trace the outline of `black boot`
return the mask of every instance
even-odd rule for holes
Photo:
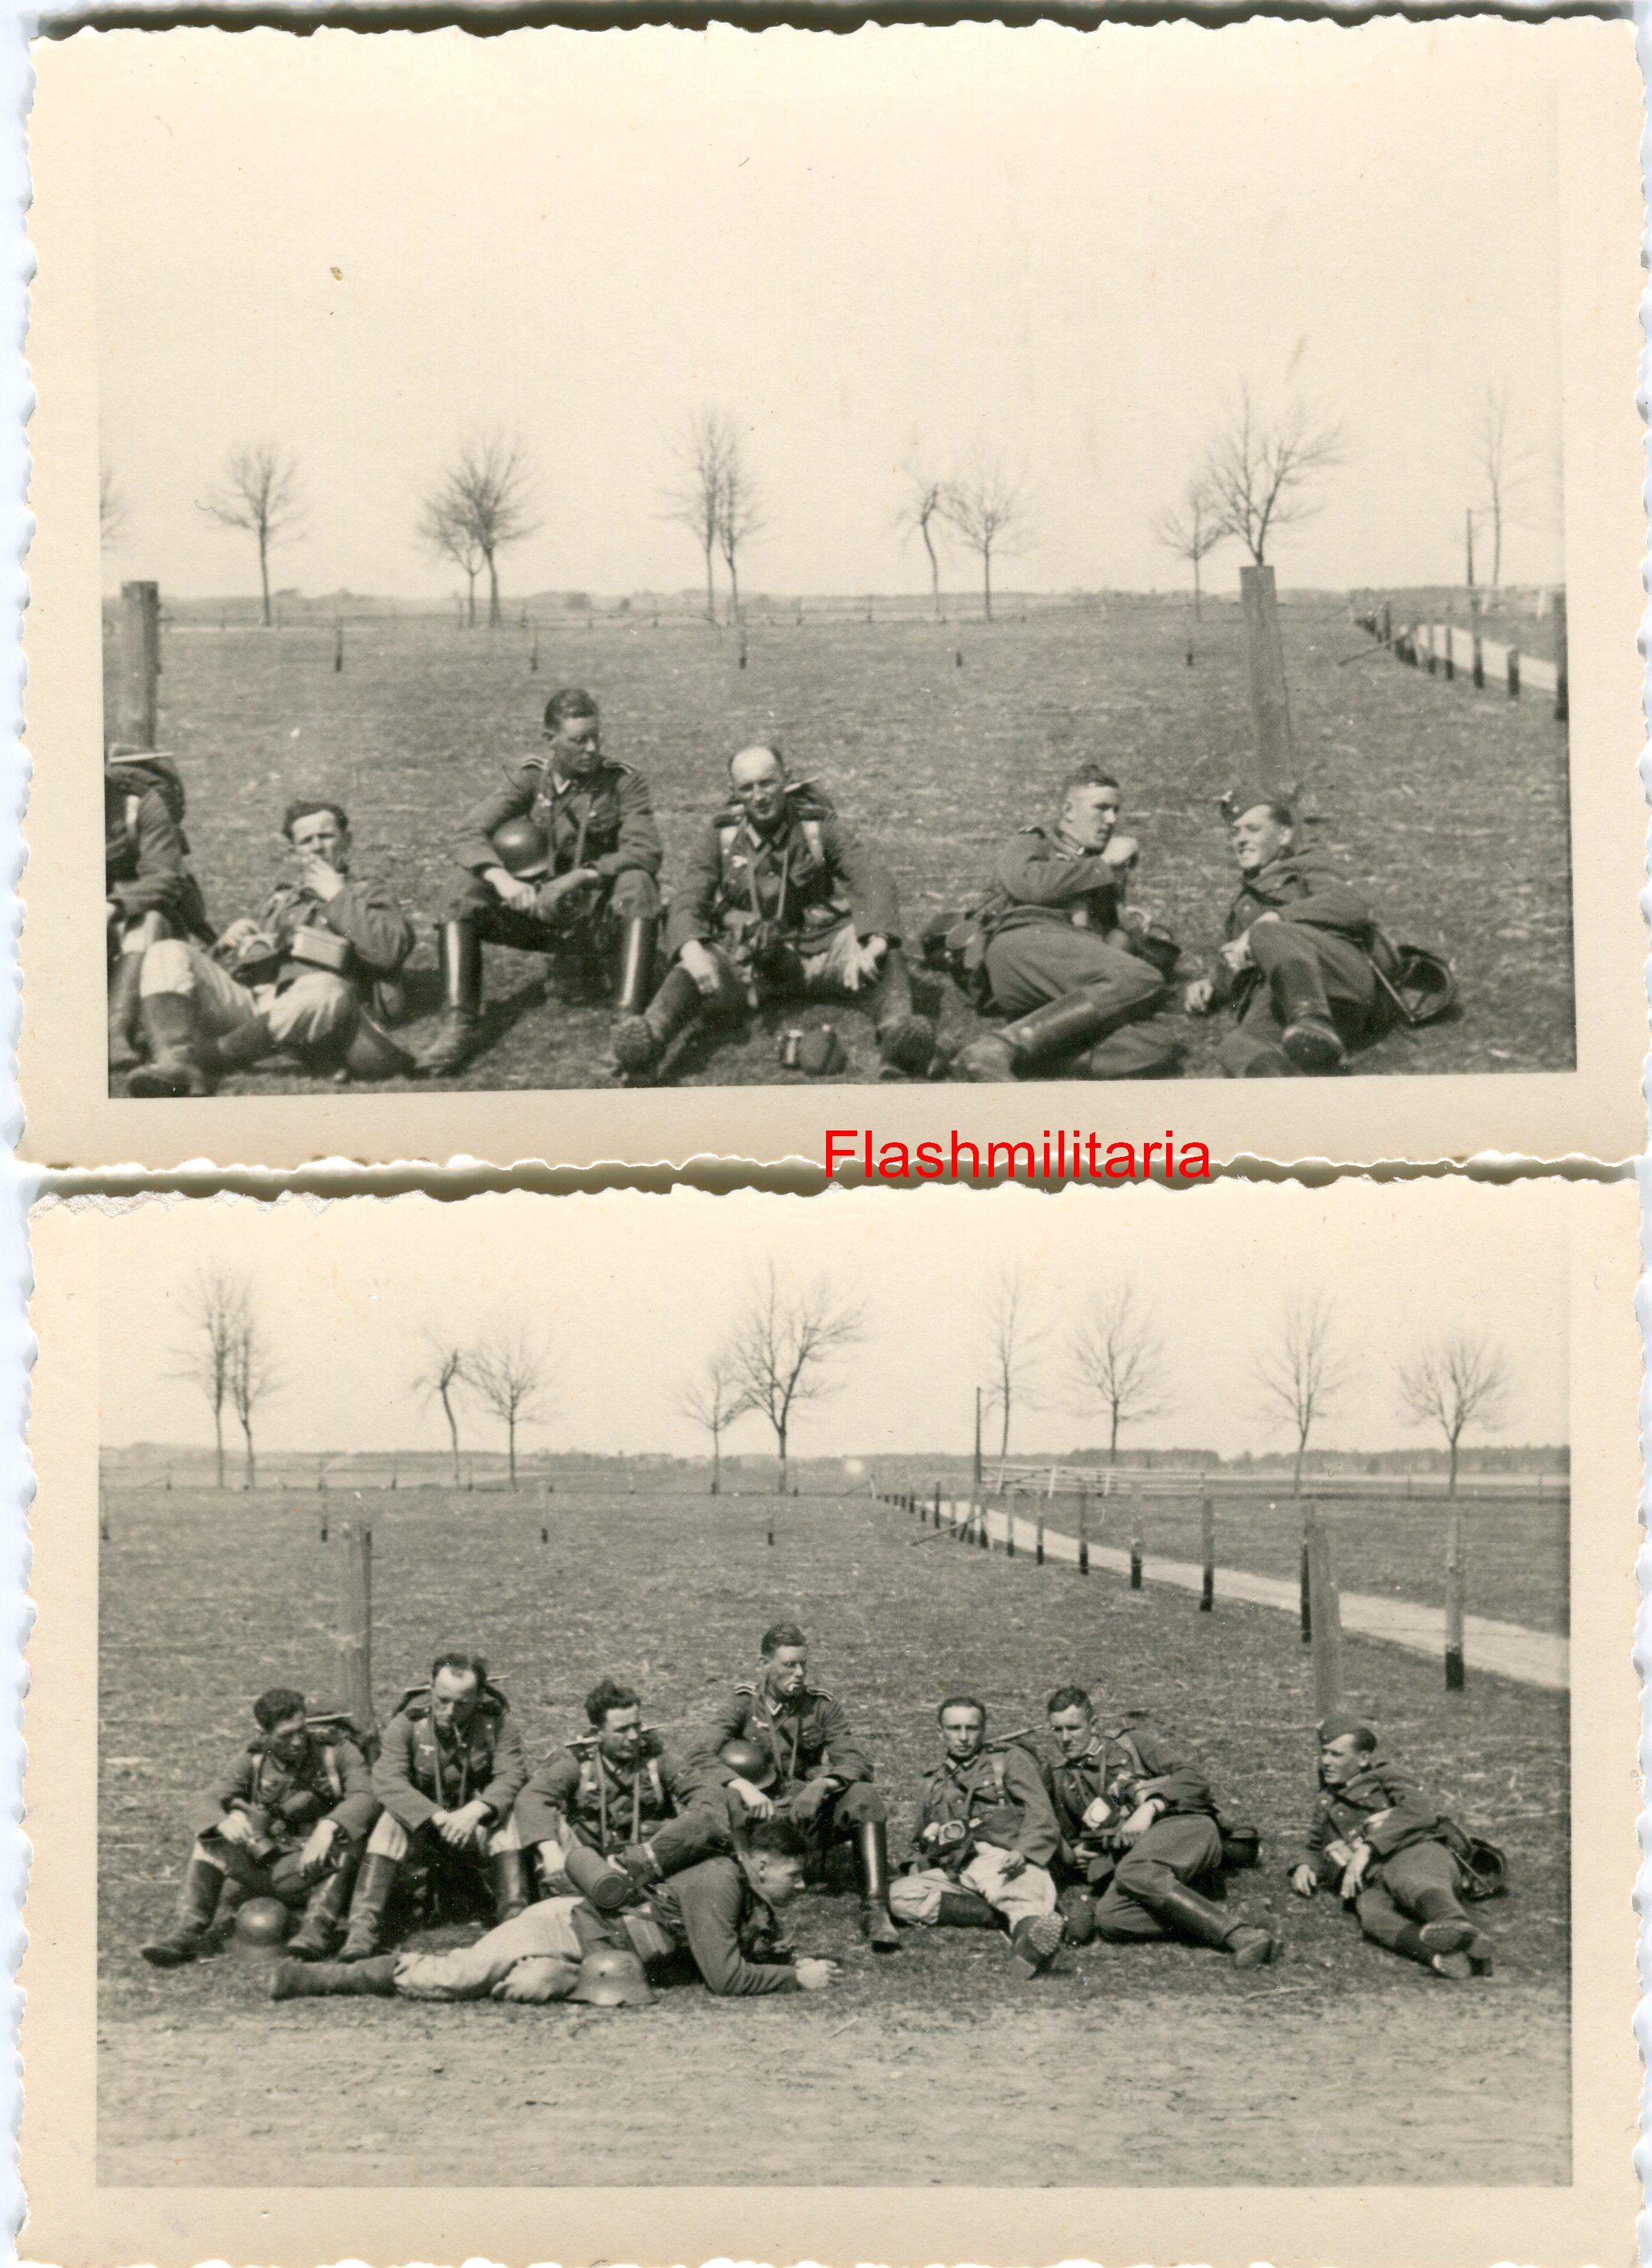
[[[640,1016],[648,1005],[652,990],[657,923],[652,916],[635,916],[625,918],[621,930],[619,976],[615,1005],[619,1016]]]
[[[863,1933],[875,1953],[889,1954],[901,1950],[900,1940],[889,1907],[889,1872],[886,1824],[881,1821],[862,1821],[854,1827],[854,1848],[861,1896],[861,1926]]]
[[[198,1097],[211,1093],[211,1084],[199,1059],[195,1009],[193,998],[183,993],[160,993],[144,998],[141,1004],[144,1027],[151,1058],[133,1070],[128,1081],[128,1094],[144,1098]]]
[[[888,1069],[915,1079],[926,1076],[934,1051],[936,1035],[933,1021],[914,1010],[909,973],[900,947],[891,945],[886,950],[880,973],[870,995],[869,1005],[881,1057]]]
[[[218,1039],[203,1042],[199,1050],[203,1061],[215,1076],[253,1067],[274,1050],[276,1045],[267,1018],[261,1015]]]
[[[936,1914],[936,1926],[960,1928],[995,1929],[1000,1926],[999,1917],[987,1901],[977,1893],[964,1889],[955,1889],[940,1892]]]
[[[109,976],[108,1020],[108,1067],[111,1081],[130,1071],[141,1060],[136,1037],[140,1009],[141,954],[123,952],[117,956]]]
[[[160,1938],[141,1948],[142,1957],[152,1965],[167,1969],[195,1959],[211,1926],[225,1879],[220,1871],[204,1859],[192,1856],[187,1867],[177,1916],[172,1929]]]
[[[1059,1914],[1028,1918],[1016,1924],[1011,1934],[1016,1965],[1029,1977],[1039,1976],[1049,1969],[1064,1940],[1064,1926]]]
[[[1048,1061],[1072,1053],[1101,1037],[1118,1020],[1091,991],[1080,989],[1044,1005],[994,1033],[981,1036],[961,1052],[953,1065],[954,1077],[978,1083],[1002,1083]]]
[[[1295,1071],[1309,1075],[1325,1075],[1346,1071],[1347,1052],[1331,1017],[1323,987],[1309,971],[1288,966],[1275,972],[1271,981],[1272,998],[1276,1014],[1284,1027],[1280,1046]]]
[[[1273,1926],[1235,1920],[1212,1901],[1182,1882],[1154,1894],[1149,1909],[1171,1934],[1231,1954],[1237,1966],[1246,1969],[1269,1963],[1278,1957],[1279,1937]]]
[[[310,1893],[299,1927],[286,1944],[289,1957],[301,1961],[323,1961],[332,1954],[350,1897],[352,1874],[336,1868],[323,1878]]]
[[[502,1924],[515,1918],[532,1904],[532,1887],[526,1853],[520,1850],[507,1850],[494,1853],[490,1864],[497,1924]]]
[[[679,965],[669,971],[645,1013],[625,1016],[616,1027],[613,1043],[616,1064],[622,1074],[638,1080],[653,1073],[675,1038],[695,1020],[703,1002],[698,988],[687,972]]]
[[[480,1029],[482,990],[482,958],[480,942],[473,921],[457,918],[442,924],[437,932],[438,955],[444,1003],[443,1013],[436,1033],[417,1059],[417,1069],[427,1075],[448,1075],[463,1066],[474,1050]]]
[[[269,1997],[276,2001],[301,1997],[325,1997],[358,1994],[389,1997],[394,1993],[396,1955],[384,1955],[347,1964],[341,1961],[306,1962],[282,1958],[274,1964],[269,1984]]]
[[[378,1954],[386,1910],[401,1867],[399,1861],[370,1852],[365,1858],[356,1878],[346,1939],[337,1958],[344,1964],[365,1961]]]

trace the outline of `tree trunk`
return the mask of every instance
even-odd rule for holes
[[[738,621],[740,614],[740,603],[736,557],[732,553],[726,556],[730,579],[729,622],[731,625]]]
[[[941,615],[938,560],[930,535],[927,522],[920,522],[920,532],[929,560],[932,579],[932,604],[933,615],[938,621]]]
[[[1011,1397],[1007,1387],[1001,1399],[1000,1462],[1000,1478],[1007,1456],[1007,1448],[1011,1420]]]
[[[704,547],[704,559],[706,586],[706,619],[714,625],[716,621],[713,564],[713,549],[712,542],[708,541]]]
[[[1307,1434],[1305,1431],[1300,1432],[1294,1462],[1293,1488],[1293,1495],[1300,1499],[1302,1493],[1302,1480]]]
[[[262,625],[266,628],[272,627],[272,614],[268,563],[268,535],[261,527],[257,532],[262,593]]]
[[[1501,552],[1502,535],[1502,511],[1501,501],[1494,499],[1491,508],[1493,525],[1493,551],[1491,569],[1491,584],[1493,591],[1501,586]]]
[[[513,1415],[507,1419],[509,1483],[513,1493],[517,1484],[516,1439],[516,1421]]]
[[[253,1435],[249,1415],[240,1418],[245,1439],[245,1485],[248,1491],[255,1491],[257,1485],[255,1459]]]
[[[490,550],[485,555],[489,580],[489,608],[488,626],[491,629],[502,626],[502,617],[496,557]]]
[[[1196,622],[1202,621],[1202,597],[1200,567],[1199,560],[1196,556],[1192,561],[1193,573],[1194,610]]]
[[[985,619],[989,620],[992,619],[991,571],[991,552],[989,549],[983,551],[984,588]]]
[[[477,571],[473,569],[466,570],[468,577],[467,608],[467,627],[473,630],[476,625],[476,582]]]
[[[460,1445],[458,1430],[447,1388],[444,1386],[439,1390],[450,1432],[454,1480],[456,1487],[461,1478]]]
[[[1454,1497],[1457,1491],[1458,1469],[1459,1436],[1454,1433],[1449,1435],[1449,1454],[1448,1495]]]
[[[214,1409],[216,1449],[217,1488],[222,1492],[225,1487],[225,1455],[221,1407]]]
[[[1110,1439],[1109,1459],[1110,1466],[1116,1466],[1117,1453],[1117,1438],[1119,1424],[1119,1415],[1117,1404],[1112,1406]]]
[[[713,1464],[709,1493],[714,1497],[720,1494],[720,1428],[715,1425],[712,1429],[713,1447]]]
[[[784,1495],[788,1491],[787,1427],[783,1421],[776,1426],[778,1454],[777,1493]]]

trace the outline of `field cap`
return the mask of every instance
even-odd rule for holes
[[[1353,1734],[1363,1734],[1375,1741],[1375,1728],[1366,1720],[1353,1713],[1345,1712],[1330,1716],[1320,1722],[1316,1731],[1323,1741],[1330,1741]]]

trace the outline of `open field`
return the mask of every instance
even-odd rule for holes
[[[331,632],[177,627],[165,636],[160,742],[178,756],[190,794],[190,831],[211,912],[220,923],[261,902],[277,860],[280,806],[300,790],[340,795],[355,814],[360,862],[390,873],[424,929],[446,892],[456,816],[536,742],[538,711],[555,684],[586,683],[602,703],[606,747],[648,776],[666,840],[667,887],[720,790],[726,757],[750,737],[778,735],[798,776],[815,777],[893,866],[909,932],[977,895],[1001,838],[1046,811],[1060,773],[1077,757],[1099,758],[1118,771],[1147,853],[1139,896],[1169,918],[1193,970],[1219,936],[1232,877],[1215,799],[1250,771],[1250,729],[1238,608],[1208,604],[1188,667],[1189,608],[1145,599],[983,623],[752,622],[744,670],[734,633],[635,616],[461,634],[441,617],[379,621],[347,630],[345,669],[335,674]],[[1461,1015],[1419,1034],[1391,1033],[1360,1060],[1367,1074],[1567,1068],[1573,1060],[1566,740],[1543,702],[1511,703],[1390,665],[1328,599],[1282,606],[1287,664],[1318,839],[1352,863],[1391,930],[1451,954],[1463,980]],[[602,1079],[607,1012],[545,1001],[535,957],[490,952],[490,1043],[458,1081],[476,1087],[579,1086]],[[678,1078],[721,1084],[796,1080],[776,1064],[774,1031],[794,1017],[778,1012],[738,1041],[690,1054]],[[875,1079],[877,1062],[861,1018],[827,1010],[851,1050],[851,1079]],[[948,1042],[968,1035],[973,1015],[948,984],[940,1003]],[[414,1001],[421,1017],[432,1006],[433,958],[427,935],[417,954]],[[1190,1075],[1211,1073],[1216,1027],[1191,1024]],[[291,1079],[268,1071],[243,1083],[277,1089]]]
[[[1051,1979],[1017,1986],[992,1936],[911,1933],[901,1958],[875,1964],[855,1932],[852,1899],[813,1894],[800,1904],[797,1938],[846,1964],[833,1994],[744,2007],[682,1988],[641,2014],[262,2000],[258,1967],[231,1954],[164,1977],[144,1967],[135,1948],[170,1909],[184,1854],[187,1803],[242,1738],[250,1695],[272,1681],[328,1687],[334,1572],[313,1498],[113,1489],[102,1566],[100,2176],[106,2183],[1265,2183],[1559,2182],[1568,2163],[1567,1738],[1564,1699],[1482,1677],[1449,1698],[1434,1666],[1358,1639],[1346,1644],[1351,1698],[1379,1714],[1393,1750],[1510,1852],[1516,1895],[1488,1911],[1503,1955],[1494,1981],[1453,1989],[1371,1948],[1328,1903],[1290,1900],[1280,1876],[1312,1795],[1307,1656],[1284,1616],[1235,1606],[1200,1617],[1192,1600],[930,1543],[901,1512],[862,1500],[647,1496],[552,1503],[545,1545],[537,1503],[423,1490],[365,1497],[374,1535],[376,1690],[386,1703],[441,1639],[485,1642],[537,1754],[576,1727],[579,1697],[603,1669],[638,1680],[659,1723],[690,1717],[754,1660],[756,1633],[778,1613],[798,1614],[815,1638],[815,1670],[865,1729],[897,1807],[893,1845],[904,1852],[937,1697],[960,1685],[982,1692],[1001,1732],[1036,1721],[1048,1687],[1078,1675],[1114,1708],[1141,1707],[1203,1757],[1232,1808],[1264,1830],[1264,1870],[1233,1881],[1234,1899],[1287,1912],[1291,1953],[1282,1968],[1241,1977],[1216,1957],[1176,1946],[1067,1953]],[[966,2070],[973,2115],[944,2117]]]

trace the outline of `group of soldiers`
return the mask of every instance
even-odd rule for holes
[[[291,858],[264,906],[215,933],[189,864],[181,780],[167,756],[115,747],[105,765],[110,1078],[135,1096],[195,1095],[277,1053],[334,1078],[456,1074],[483,1045],[484,947],[501,945],[544,955],[563,1002],[613,1005],[612,1070],[627,1085],[667,1078],[693,1033],[712,1036],[765,1007],[816,1001],[857,1002],[870,1018],[886,1077],[1004,1081],[1034,1073],[1103,1079],[1170,1077],[1182,1069],[1188,1014],[1230,1016],[1218,1059],[1233,1077],[1326,1074],[1346,1069],[1347,1051],[1404,1012],[1398,956],[1362,892],[1302,835],[1292,804],[1259,794],[1227,802],[1238,883],[1211,972],[1177,985],[1178,945],[1163,923],[1131,900],[1142,847],[1124,828],[1120,784],[1096,764],[1080,765],[1061,782],[1054,816],[1013,836],[977,904],[926,926],[919,957],[955,976],[977,1010],[1001,1021],[941,1062],[935,1020],[915,1006],[907,939],[892,873],[813,782],[793,778],[777,743],[743,747],[728,762],[726,797],[701,833],[667,906],[659,886],[664,852],[645,779],[603,753],[597,703],[583,689],[563,688],[546,704],[542,743],[463,818],[454,848],[457,871],[435,927],[442,1005],[434,1033],[416,1054],[395,1040],[416,927],[384,887],[353,873],[349,814],[328,798],[295,799],[281,821]],[[797,1041],[802,1069],[826,1077],[844,1060],[830,1027],[817,1025]]]
[[[176,1921],[142,1954],[162,1969],[194,1960],[227,1928],[286,1942],[269,1984],[274,1999],[338,1994],[640,2006],[657,1984],[695,1977],[718,1996],[822,1990],[838,1978],[838,1963],[797,1949],[779,1916],[809,1881],[827,1881],[837,1847],[851,1850],[864,1936],[877,1955],[901,1951],[903,1926],[998,1930],[1023,1977],[1046,1973],[1064,1947],[1172,1940],[1212,1949],[1246,1970],[1273,1963],[1283,1949],[1278,1923],[1229,1908],[1227,1875],[1259,1863],[1257,1834],[1226,1817],[1204,1769],[1142,1722],[1103,1723],[1085,1688],[1065,1683],[1047,1697],[1047,1749],[1026,1731],[993,1738],[981,1699],[950,1694],[936,1711],[941,1754],[919,1786],[910,1857],[891,1873],[889,1800],[837,1699],[808,1678],[808,1640],[795,1623],[777,1622],[762,1637],[758,1672],[670,1744],[646,1726],[637,1690],[607,1677],[586,1697],[589,1732],[531,1766],[505,1692],[477,1653],[446,1649],[396,1704],[369,1765],[360,1730],[278,1687],[254,1704],[257,1734],[199,1808]],[[1449,1980],[1490,1974],[1493,1947],[1467,1907],[1504,1887],[1502,1854],[1464,1830],[1381,1752],[1375,1729],[1352,1716],[1320,1726],[1317,1804],[1288,1878],[1295,1894],[1339,1893],[1368,1938]],[[475,1940],[438,1951],[387,1945],[424,1922],[463,1917],[489,1924]]]

